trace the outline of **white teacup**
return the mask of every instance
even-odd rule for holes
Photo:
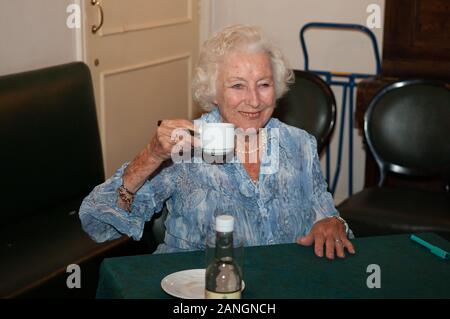
[[[209,155],[216,156],[220,156],[228,154],[234,151],[234,138],[235,126],[230,123],[202,123],[199,128],[201,143],[203,152]]]

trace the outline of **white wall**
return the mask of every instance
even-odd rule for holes
[[[79,59],[77,51],[77,29],[68,29],[66,22],[68,15],[66,8],[70,4],[78,1],[72,0],[0,0],[0,75],[19,72],[73,61]]]
[[[369,15],[366,11],[368,4],[377,4],[381,7],[382,19],[384,10],[384,0],[240,0],[212,0],[211,7],[210,32],[214,32],[227,25],[237,23],[259,25],[283,50],[293,68],[304,69],[304,61],[299,40],[299,29],[308,22],[328,22],[355,23],[365,25]],[[376,72],[372,47],[368,37],[361,33],[353,32],[309,29],[305,35],[309,53],[310,69],[334,70],[338,71],[371,73]],[[365,155],[361,143],[361,139],[356,130],[353,130],[354,140],[354,192],[363,188]],[[335,197],[336,203],[347,197],[348,156],[346,135],[340,178]],[[336,161],[339,122],[338,121],[331,146],[332,150],[332,175],[335,169],[334,165]],[[381,56],[382,40],[382,29],[372,29],[377,39]],[[341,102],[341,88],[332,88],[335,92],[339,114]]]

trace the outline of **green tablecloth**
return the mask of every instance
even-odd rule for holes
[[[409,235],[393,235],[376,237],[360,238],[353,241],[358,254],[342,259],[331,260],[315,257],[312,247],[303,247],[296,244],[286,244],[245,248],[244,275],[246,286],[242,298],[450,298],[450,261],[441,259],[432,254],[428,250],[409,239]],[[172,298],[161,289],[161,280],[167,275],[177,271],[196,268],[204,268],[204,252],[197,252],[134,256],[105,259],[101,266],[97,298]],[[379,265],[381,270],[381,288],[367,288],[367,278],[373,272],[367,272],[367,267],[372,264]],[[450,252],[450,243],[437,235],[428,233],[419,236]]]

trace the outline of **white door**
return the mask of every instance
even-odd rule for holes
[[[148,142],[155,129],[158,120],[168,118],[192,118],[199,113],[193,106],[190,89],[191,76],[198,52],[199,33],[197,0],[83,0],[84,24],[83,31],[84,61],[89,65],[93,79],[104,159],[106,177],[110,176],[124,161],[130,161]],[[92,26],[99,26],[101,18],[100,11],[103,11],[103,24],[96,33],[92,33]]]

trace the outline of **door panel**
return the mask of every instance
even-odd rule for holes
[[[175,117],[189,118],[189,108],[185,108],[186,102],[191,100],[190,90],[187,89],[190,83],[191,55],[181,55],[162,60],[157,60],[123,69],[113,70],[103,74],[102,78],[105,103],[108,107],[104,110],[106,141],[109,154],[129,154],[133,156],[138,153],[149,140],[156,126],[156,119],[177,118]],[[115,167],[120,166],[124,159],[121,155],[110,159],[110,166]],[[126,83],[141,83],[147,89],[143,90],[141,86],[130,86]],[[133,135],[134,139],[128,140],[129,134]],[[143,114],[151,114],[151,116],[140,116]],[[124,160],[132,160],[131,157]],[[172,94],[176,90],[176,94]]]
[[[192,1],[180,0],[163,1],[133,0],[131,5],[127,9],[127,14],[123,15],[123,0],[108,0],[108,6],[104,9],[105,14],[108,18],[105,22],[104,26],[100,32],[103,35],[108,35],[119,32],[126,32],[170,25],[175,24],[184,23],[192,21]]]

